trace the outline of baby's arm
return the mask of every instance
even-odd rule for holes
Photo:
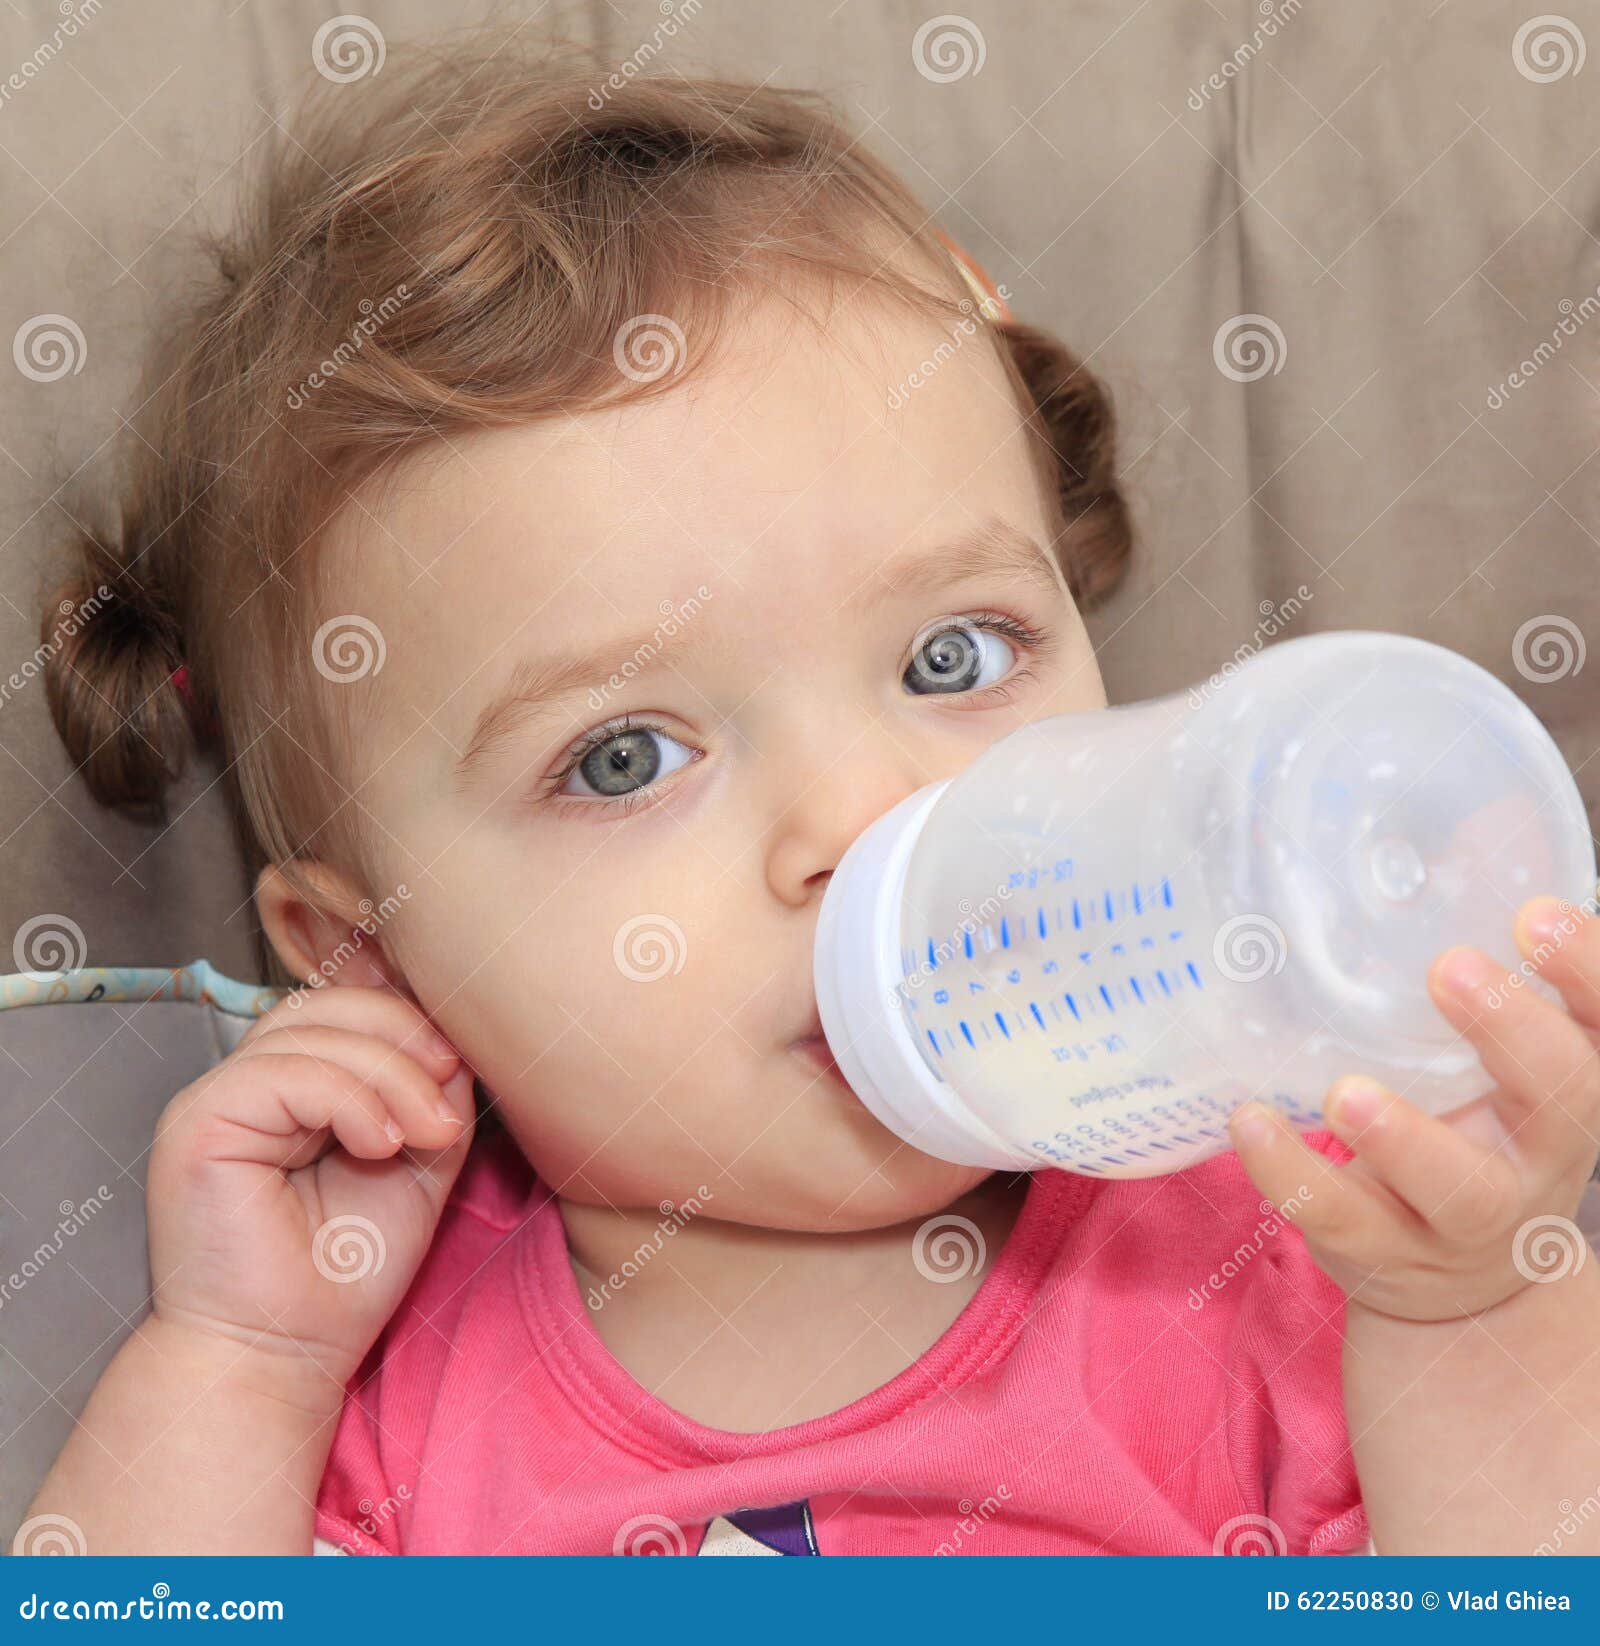
[[[1467,1318],[1424,1323],[1397,1319],[1348,1303],[1343,1365],[1349,1430],[1374,1542],[1379,1553],[1496,1554],[1600,1554],[1600,1515],[1581,1520],[1570,1533],[1572,1506],[1600,1491],[1600,1263],[1588,1261],[1557,1279],[1529,1285],[1491,1309]],[[1578,1254],[1563,1240],[1556,1246],[1568,1264]]]
[[[27,1513],[64,1515],[81,1528],[88,1554],[305,1554],[311,1551],[315,1500],[341,1404],[342,1388],[308,1361],[271,1354],[150,1315],[129,1335],[98,1382],[76,1427]]]
[[[1600,919],[1552,898],[1538,898],[1519,910],[1515,936],[1531,970],[1560,990],[1566,1012],[1471,948],[1452,949],[1430,967],[1429,988],[1441,1011],[1472,1045],[1495,1087],[1487,1096],[1441,1119],[1364,1079],[1339,1080],[1324,1105],[1329,1125],[1356,1155],[1342,1168],[1306,1144],[1281,1117],[1255,1103],[1242,1107],[1229,1126],[1251,1179],[1302,1229],[1314,1259],[1347,1293],[1343,1376],[1351,1443],[1376,1548],[1381,1554],[1529,1554],[1544,1546],[1563,1553],[1600,1553],[1600,1516],[1567,1530],[1571,1505],[1600,1491],[1600,1268],[1574,1218],[1600,1142]]]
[[[151,1156],[147,1198],[153,1306],[107,1368],[29,1513],[63,1515],[80,1527],[88,1553],[311,1553],[315,1499],[347,1384],[408,1287],[429,1243],[473,1132],[472,1072],[411,1003],[392,991],[352,985],[328,987],[283,1002],[257,1020],[226,1059],[176,1096],[162,1114]]]

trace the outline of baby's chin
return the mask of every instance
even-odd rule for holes
[[[885,1133],[886,1144],[878,1158],[864,1158],[859,1146],[832,1147],[822,1138],[807,1156],[756,1163],[747,1155],[739,1164],[742,1191],[729,1186],[716,1214],[727,1220],[798,1232],[845,1233],[892,1227],[931,1216],[965,1196],[991,1175],[992,1168],[957,1164],[937,1159]]]

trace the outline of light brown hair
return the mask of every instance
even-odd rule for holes
[[[164,821],[167,788],[197,744],[216,752],[249,869],[316,856],[359,871],[364,812],[343,786],[358,697],[309,667],[316,630],[333,612],[316,549],[318,534],[354,491],[421,448],[471,431],[579,412],[671,390],[712,358],[735,294],[787,294],[807,284],[886,294],[950,321],[974,308],[930,217],[897,177],[850,134],[821,95],[719,79],[650,74],[623,82],[583,47],[525,48],[492,38],[389,54],[382,74],[353,84],[317,84],[267,152],[236,227],[209,240],[217,271],[204,290],[177,299],[152,358],[118,526],[81,533],[76,570],[45,607],[44,632],[57,630],[61,600],[81,601],[103,583],[115,597],[51,654],[46,684],[57,729],[97,801]],[[1015,391],[1053,519],[1053,550],[1079,606],[1090,607],[1118,582],[1131,550],[1131,525],[1115,473],[1113,408],[1101,383],[1060,340],[1016,320],[987,326]],[[686,369],[652,378],[620,371],[613,350],[625,326],[645,315],[669,315],[689,341]],[[264,944],[264,973],[289,982]],[[186,697],[170,676],[187,665]]]

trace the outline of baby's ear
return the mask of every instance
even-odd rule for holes
[[[263,930],[282,964],[297,980],[314,985],[401,987],[388,962],[370,915],[372,903],[346,874],[319,861],[303,859],[295,862],[292,876],[280,865],[266,865],[257,877],[255,896]]]

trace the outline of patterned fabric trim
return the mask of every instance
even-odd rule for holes
[[[150,1002],[167,999],[209,1003],[225,1014],[255,1018],[283,999],[288,991],[228,977],[200,958],[182,967],[82,967],[61,971],[24,972],[0,975],[0,1009],[55,1003]]]

